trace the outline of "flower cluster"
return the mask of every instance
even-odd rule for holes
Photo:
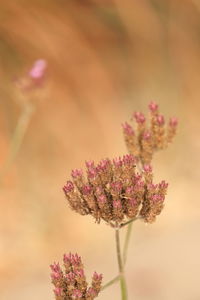
[[[50,266],[52,271],[51,276],[52,282],[55,288],[54,287],[55,300],[92,300],[97,297],[100,291],[101,287],[102,279],[102,275],[95,272],[92,277],[92,283],[89,288],[85,277],[83,265],[81,259],[81,257],[76,254],[75,255],[71,254],[66,255],[66,253],[63,258],[64,270],[61,268],[59,263],[55,263]]]
[[[104,220],[112,226],[118,226],[123,224],[128,219],[139,217],[150,223],[154,221],[157,215],[161,212],[167,189],[167,184],[163,181],[158,184],[154,184],[153,181],[152,169],[150,165],[144,165],[143,171],[140,173],[136,172],[135,157],[131,154],[111,160],[107,159],[101,160],[97,165],[92,161],[86,162],[87,176],[84,176],[83,171],[80,169],[73,170],[71,175],[73,180],[67,182],[63,189],[70,206],[72,209],[82,215],[91,214],[98,223],[102,219]]]
[[[134,113],[133,117],[137,124],[137,131],[135,132],[130,124],[126,122],[122,125],[126,144],[128,149],[129,153],[133,154],[141,163],[142,165],[150,163],[152,159],[153,153],[158,150],[166,148],[168,144],[172,142],[174,135],[175,137],[178,122],[176,118],[171,118],[166,125],[165,119],[163,115],[159,113],[158,105],[152,101],[149,105],[150,117],[150,123],[148,124],[145,117],[143,113],[138,112]]]

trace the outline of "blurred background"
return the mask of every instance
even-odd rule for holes
[[[48,266],[54,261],[61,261],[63,253],[78,252],[82,257],[89,280],[93,270],[104,273],[104,284],[116,275],[117,269],[113,229],[104,224],[96,225],[90,216],[82,217],[69,210],[61,188],[69,176],[72,168],[84,167],[84,161],[119,156],[126,152],[120,123],[129,120],[134,110],[146,111],[148,102],[153,99],[159,103],[161,111],[167,116],[178,116],[180,124],[178,134],[173,144],[166,150],[157,154],[154,160],[154,168],[157,180],[164,179],[170,183],[165,209],[162,214],[152,226],[139,222],[134,224],[126,270],[129,289],[129,299],[147,300],[200,300],[200,261],[199,257],[200,249],[199,233],[200,227],[200,201],[199,197],[200,161],[199,157],[200,147],[199,130],[200,100],[200,0],[194,0],[53,0],[24,0],[8,1],[0,0],[0,7],[0,278],[0,299],[5,300],[17,300],[54,299]],[[48,62],[47,74],[42,85],[34,90],[22,90],[16,81],[24,79],[35,61],[42,58]],[[119,285],[115,284],[100,294],[98,300],[120,299]]]

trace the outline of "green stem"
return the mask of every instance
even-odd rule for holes
[[[120,225],[120,228],[122,228],[128,225],[127,231],[126,234],[124,246],[123,251],[123,261],[124,265],[126,264],[128,248],[130,240],[131,233],[132,229],[132,223],[138,219],[140,218],[138,217],[137,217],[130,220],[125,223]],[[120,277],[119,275],[115,277],[103,286],[101,290],[103,290],[115,283],[120,279]]]
[[[33,111],[34,110],[32,105],[29,102],[24,108],[20,116],[12,138],[9,152],[6,160],[3,166],[1,167],[0,172],[0,184],[3,177],[9,169],[15,159],[20,148],[24,137],[28,127]]]
[[[124,227],[129,224],[135,221],[141,217],[136,217],[126,222],[121,224],[120,227],[120,228]]]
[[[111,285],[117,282],[120,278],[119,274],[118,276],[117,276],[111,280],[103,286],[102,285],[101,291],[102,291]]]
[[[123,261],[124,265],[126,264],[128,249],[129,244],[130,240],[130,237],[131,235],[133,222],[130,222],[128,225],[128,226],[126,234],[124,246],[123,251]]]
[[[121,299],[123,300],[127,300],[128,298],[127,293],[126,282],[124,274],[124,267],[121,255],[120,242],[119,228],[116,228],[115,232],[116,246],[117,256],[119,272],[120,279],[121,293]]]

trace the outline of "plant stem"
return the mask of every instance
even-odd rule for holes
[[[28,103],[24,106],[23,111],[22,111],[15,129],[13,134],[9,151],[7,158],[3,166],[1,167],[0,172],[0,185],[3,178],[3,177],[9,169],[16,157],[19,150],[21,146],[30,121],[32,115],[34,111],[34,107],[29,103]]]
[[[120,227],[121,228],[135,221],[141,217],[136,217],[126,222],[121,224]]]
[[[124,266],[126,264],[128,249],[129,244],[130,240],[131,233],[132,229],[133,222],[130,222],[128,225],[128,226],[125,239],[123,251],[123,262]]]
[[[137,217],[130,220],[125,223],[120,225],[120,228],[122,228],[128,225],[127,231],[126,234],[124,246],[123,251],[123,262],[124,266],[126,264],[128,248],[130,240],[130,237],[132,229],[132,223],[138,219],[140,218],[138,217]],[[115,277],[103,286],[101,290],[103,290],[110,286],[111,285],[115,283],[119,280],[120,280],[120,276],[119,275]]]
[[[119,274],[118,276],[117,276],[111,280],[103,286],[102,285],[101,291],[102,291],[111,285],[117,282],[120,278]]]
[[[126,282],[124,274],[124,267],[121,255],[120,242],[119,228],[116,228],[115,232],[116,246],[117,256],[119,272],[120,279],[121,293],[121,298],[122,300],[126,300],[128,299],[127,294]]]

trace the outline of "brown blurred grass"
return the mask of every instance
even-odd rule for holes
[[[159,300],[186,299],[200,299],[200,291],[198,283],[200,265],[198,255],[200,248],[198,233],[200,227],[198,190],[199,176],[199,105],[200,55],[199,20],[200,6],[198,1],[183,0],[159,1],[142,0],[106,1],[19,1],[0,1],[0,129],[0,162],[2,167],[6,160],[14,130],[22,112],[18,102],[19,94],[14,86],[13,79],[24,74],[36,58],[44,58],[49,62],[48,77],[44,89],[35,94],[27,94],[24,101],[31,101],[35,109],[30,118],[21,147],[12,165],[4,177],[1,186],[1,244],[0,248],[1,264],[0,270],[2,299],[52,299],[48,265],[54,260],[59,260],[64,252],[77,251],[82,255],[88,271],[95,269],[104,273],[106,281],[116,273],[115,258],[112,241],[112,231],[106,225],[96,226],[90,218],[82,218],[69,210],[66,205],[61,189],[72,168],[83,166],[85,160],[120,155],[126,151],[122,137],[120,125],[136,109],[145,109],[149,100],[156,99],[167,115],[177,115],[180,120],[179,135],[170,149],[157,155],[155,160],[156,178],[165,178],[171,183],[166,209],[155,225],[146,227],[142,224],[136,224],[134,232],[127,272],[130,290],[130,298]],[[98,299],[119,299],[116,286],[101,295]]]

